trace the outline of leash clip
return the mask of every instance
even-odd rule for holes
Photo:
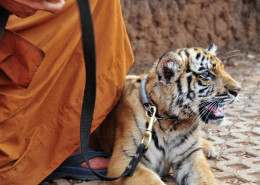
[[[146,149],[148,148],[151,142],[152,136],[152,129],[154,124],[157,120],[155,116],[156,112],[156,107],[154,106],[150,106],[149,104],[149,109],[146,111],[145,116],[146,120],[149,121],[149,124],[146,130],[142,139],[141,143],[146,145],[145,148]]]

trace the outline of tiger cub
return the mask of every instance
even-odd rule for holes
[[[157,120],[154,125],[152,132],[152,140],[149,149],[138,165],[133,175],[134,176],[122,178],[106,184],[121,185],[165,185],[161,178],[169,173],[171,168],[178,184],[185,185],[216,185],[216,181],[203,153],[203,145],[210,150],[212,146],[205,140],[201,138],[201,122],[219,124],[223,122],[224,114],[223,107],[227,104],[232,103],[238,95],[241,87],[224,69],[224,65],[216,55],[217,46],[213,44],[206,49],[196,47],[192,48],[185,48],[167,52],[159,59],[155,62],[154,66],[148,73],[145,86],[145,92],[150,104],[156,107],[156,116]],[[140,99],[139,95],[141,78],[128,80],[121,98],[117,105],[97,130],[92,134],[90,147],[100,150],[112,155],[108,169],[108,176],[119,176],[124,170],[127,165],[134,155],[146,129],[148,123],[144,116],[146,111]]]

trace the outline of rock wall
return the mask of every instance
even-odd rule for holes
[[[248,40],[256,38],[260,36],[260,0],[121,0],[123,15],[130,40],[135,57],[135,73],[140,73],[150,67],[153,61],[159,57],[164,52],[175,48],[197,46],[206,47],[213,42],[220,47],[240,41],[245,42]]]

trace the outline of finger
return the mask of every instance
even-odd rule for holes
[[[22,18],[26,18],[26,17],[34,15],[36,12],[36,10],[29,10],[31,11],[22,12],[18,11],[20,12],[15,12],[14,14],[19,17]]]
[[[52,3],[54,2],[43,1],[42,4],[43,2],[42,10],[47,11],[52,13],[56,13],[60,12],[63,8],[65,4],[65,0],[59,0],[58,2]]]
[[[37,11],[33,9],[28,7],[20,7],[19,9],[15,9],[13,12],[12,9],[9,9],[9,11],[10,11],[16,15],[17,16],[21,18],[24,18],[35,14],[36,12]]]

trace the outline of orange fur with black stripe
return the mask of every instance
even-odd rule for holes
[[[161,177],[167,175],[172,167],[177,184],[188,185],[215,185],[216,183],[214,176],[210,169],[202,149],[211,157],[214,153],[212,145],[207,141],[201,138],[201,122],[219,124],[223,122],[224,115],[223,106],[233,102],[239,94],[240,86],[224,69],[224,65],[215,55],[217,47],[213,44],[208,49],[196,48],[186,48],[168,52],[155,62],[154,67],[149,71],[146,86],[146,92],[151,104],[157,107],[157,117],[166,119],[160,119],[154,124],[152,142],[146,154],[138,165],[133,176],[124,178],[111,182],[107,182],[107,184],[121,185],[165,185]],[[140,100],[139,91],[141,78],[128,78],[123,95],[115,108],[97,130],[92,134],[90,147],[100,150],[112,155],[108,170],[108,176],[117,176],[122,173],[136,151],[137,147],[140,143],[147,126],[146,119],[144,118],[145,110]]]

